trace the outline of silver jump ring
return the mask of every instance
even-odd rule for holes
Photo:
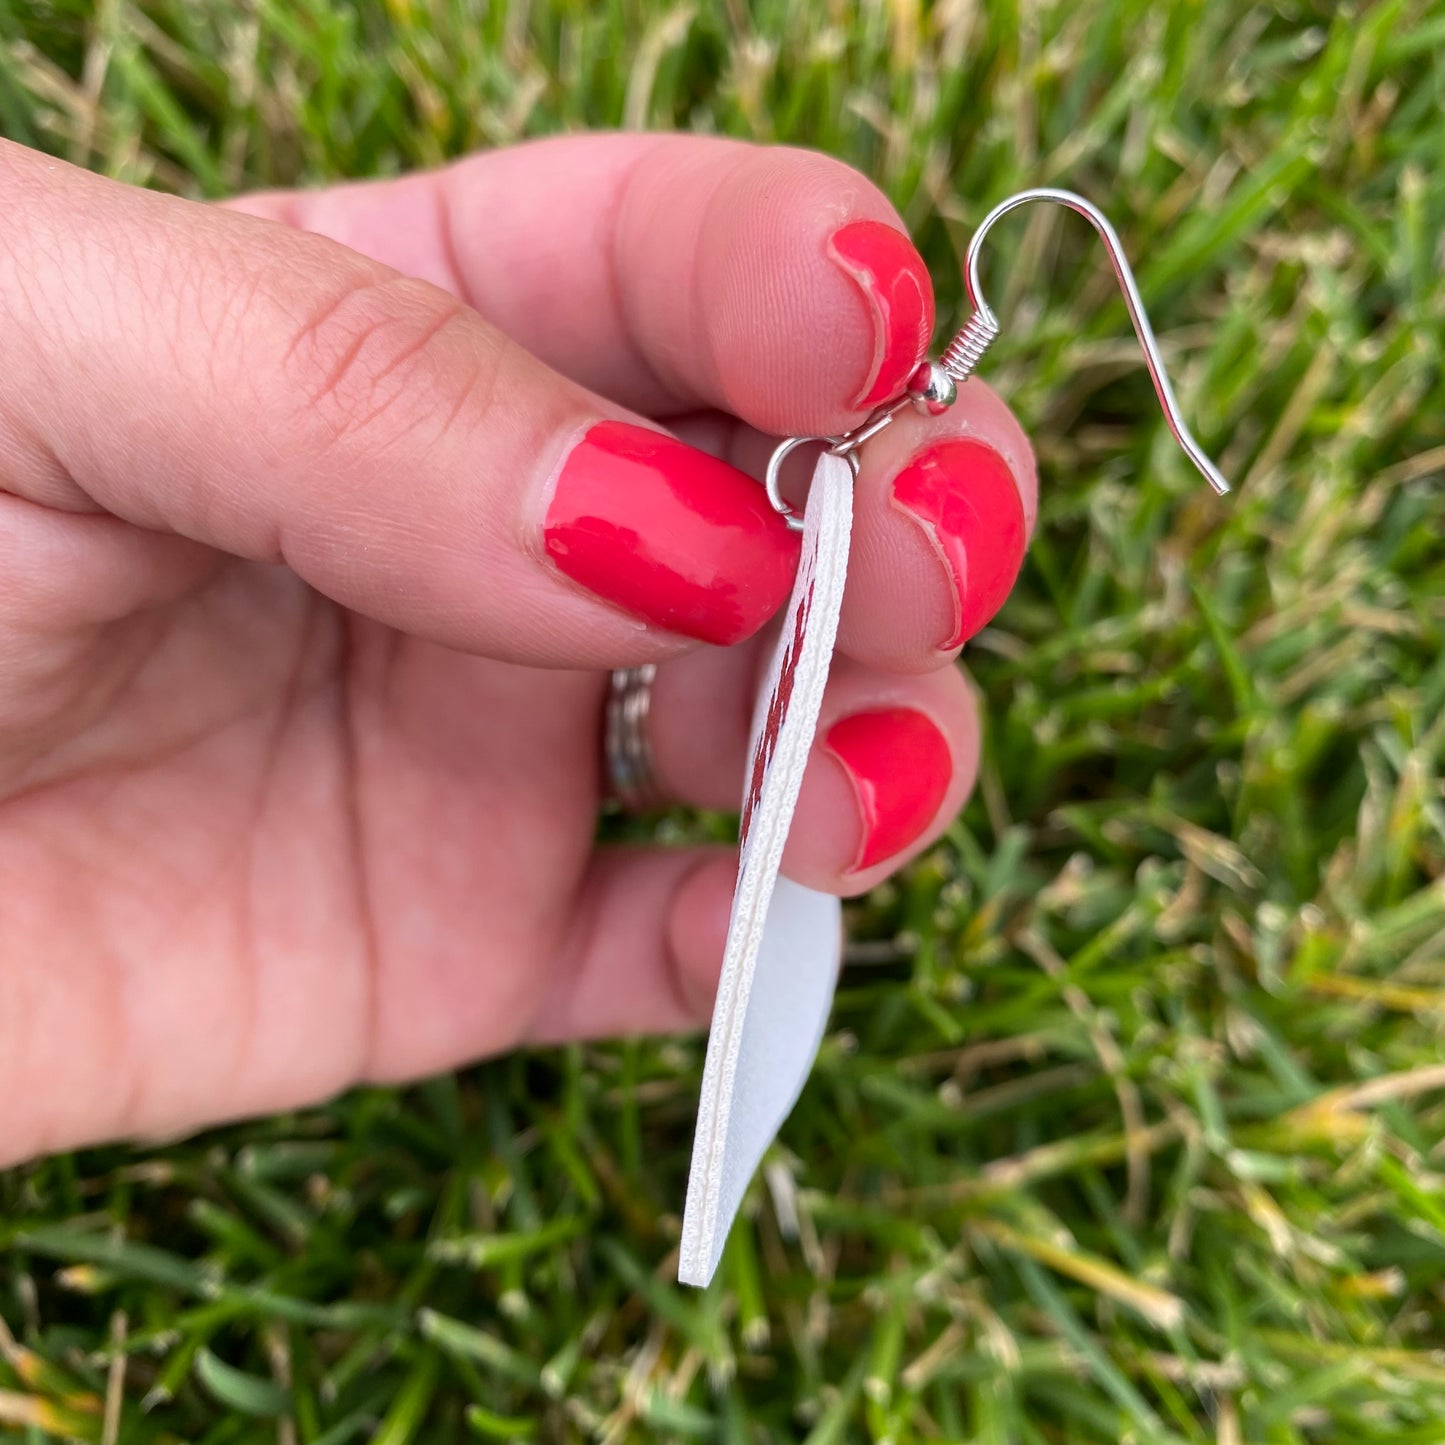
[[[780,442],[769,458],[764,479],[767,497],[774,510],[781,514],[791,530],[802,532],[804,525],[803,513],[792,505],[780,494],[780,475],[782,463],[793,450],[805,444],[817,444],[845,458],[851,467],[854,477],[858,475],[860,463],[857,454],[857,441],[850,437],[840,436],[811,435],[790,437]]]
[[[611,795],[626,812],[654,811],[667,805],[667,798],[658,781],[647,726],[657,669],[655,663],[615,670],[611,673],[604,722],[604,762]]]

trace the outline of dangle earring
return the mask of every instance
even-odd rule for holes
[[[1094,204],[1069,191],[1041,188],[1018,193],[993,208],[975,230],[966,252],[965,283],[972,314],[938,360],[921,363],[902,394],[878,407],[859,427],[838,436],[794,436],[779,443],[768,464],[764,483],[771,503],[804,538],[795,586],[756,706],[741,826],[739,868],[720,982],[709,1037],[684,1214],[678,1278],[700,1286],[711,1280],[749,1179],[805,1083],[826,1025],[842,955],[841,903],[835,897],[804,888],[778,873],[820,710],[843,597],[859,449],[909,403],[929,416],[943,413],[1001,331],[998,318],[983,298],[978,271],[981,242],[998,219],[1035,200],[1062,204],[1087,218],[1103,240],[1126,301],[1161,406],[1172,434],[1217,495],[1230,487],[1183,422],[1133,276],[1114,228]],[[786,456],[804,445],[822,446],[805,509],[799,514],[780,494],[780,471]]]

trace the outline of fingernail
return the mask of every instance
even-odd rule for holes
[[[833,259],[858,286],[869,306],[874,329],[874,348],[869,372],[852,404],[856,407],[873,406],[899,394],[926,350],[933,326],[933,297],[931,279],[909,237],[889,225],[874,221],[857,221],[840,228],[829,238],[828,249]]]
[[[834,723],[826,735],[824,747],[838,759],[848,775],[862,823],[862,837],[851,871],[866,869],[901,852],[920,837],[936,817],[952,777],[953,763],[947,740],[928,716],[910,708],[895,707],[853,714]]]
[[[559,571],[589,591],[649,624],[714,644],[730,645],[752,634],[777,610],[788,594],[798,562],[799,540],[772,508],[761,485],[734,467],[661,433],[627,423],[609,421],[593,425],[564,459],[546,514],[543,531],[545,552]]]
[[[940,442],[915,455],[894,480],[892,493],[895,506],[921,527],[950,574],[955,592],[954,625],[939,647],[946,652],[962,645],[994,616],[1007,598],[1021,567],[1026,541],[1026,525],[1021,494],[1009,465],[996,449],[977,439],[963,438]]]

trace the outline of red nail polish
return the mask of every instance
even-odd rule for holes
[[[940,649],[953,650],[978,632],[999,610],[1012,588],[1022,564],[1026,540],[1026,525],[1021,494],[1007,461],[992,447],[976,439],[960,438],[939,443],[917,454],[894,480],[893,503],[920,525],[954,579],[956,601],[954,627]]]
[[[786,599],[798,564],[799,540],[769,504],[762,485],[732,466],[654,430],[610,420],[593,426],[565,458],[547,511],[543,534],[546,553],[561,572],[590,591],[652,625],[715,644],[733,644],[755,632]]]
[[[953,760],[945,737],[929,717],[913,709],[896,707],[850,715],[831,725],[824,746],[842,763],[852,786],[862,821],[862,839],[851,870],[864,870],[897,854],[916,841],[935,819],[952,777]]]
[[[909,237],[894,228],[877,221],[858,221],[834,231],[828,242],[829,254],[859,287],[869,306],[874,329],[874,351],[869,372],[852,404],[858,407],[870,407],[899,394],[925,352],[933,327],[934,307],[931,279]]]

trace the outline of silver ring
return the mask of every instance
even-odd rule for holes
[[[771,505],[784,519],[790,530],[801,532],[804,528],[804,512],[794,507],[781,495],[781,468],[784,461],[796,448],[809,443],[816,443],[845,458],[850,466],[855,479],[859,476],[860,466],[856,441],[847,436],[802,435],[786,438],[775,447],[767,464],[764,481],[766,494]]]
[[[655,663],[617,670],[611,672],[604,724],[604,760],[611,795],[626,812],[648,812],[666,806],[667,798],[656,777],[655,764],[647,732],[647,724],[657,669]]]

